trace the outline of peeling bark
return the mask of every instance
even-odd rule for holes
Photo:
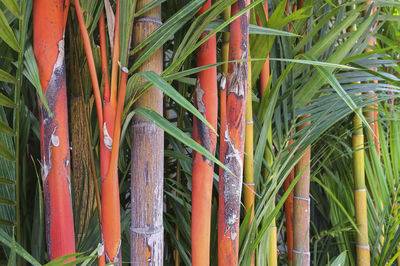
[[[228,67],[226,95],[226,124],[220,126],[224,133],[224,139],[221,143],[221,158],[232,173],[221,170],[219,184],[219,213],[218,236],[218,265],[238,265],[239,240],[238,236],[239,230],[240,204],[243,170],[244,146],[245,121],[246,105],[246,97],[248,89],[248,69],[247,62],[236,62],[230,63]],[[248,29],[249,23],[248,14],[245,13],[231,23],[230,28],[229,57],[229,61],[242,59],[246,59],[248,54]],[[250,1],[244,0],[239,0],[231,6],[232,15],[237,13],[248,5]]]
[[[65,70],[64,63],[64,43],[63,34],[64,30],[63,1],[35,0],[33,21],[34,25],[34,52],[38,65],[41,84],[52,115],[50,116],[42,103],[40,107],[41,115],[41,143],[42,165],[42,176],[44,191],[47,248],[50,260],[75,252],[75,243],[70,184],[70,172],[69,163],[70,157],[68,127],[68,119]]]
[[[138,265],[163,265],[163,187],[164,153],[164,132],[159,128],[149,121],[137,115],[133,118],[131,130],[132,141],[131,158],[132,162],[131,175],[131,261]],[[161,6],[157,6],[135,20],[133,32],[135,33],[132,38],[134,46],[138,45],[161,25]],[[135,104],[135,108],[142,107],[149,107],[162,115],[163,113],[163,98],[162,93],[157,87],[151,87],[141,96]],[[138,71],[153,71],[160,74],[162,70],[162,51],[158,50],[140,67]],[[139,0],[137,3],[137,9],[139,10],[151,2],[151,0]]]

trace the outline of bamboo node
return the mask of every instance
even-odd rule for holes
[[[370,250],[370,249],[369,245],[361,245],[357,244],[356,247],[359,248],[363,249]]]
[[[139,18],[135,19],[135,22],[151,22],[156,24],[160,26],[163,24],[161,20],[159,19],[152,18],[146,17],[141,17],[143,18]]]
[[[310,252],[303,251],[299,251],[295,249],[293,249],[292,252],[298,254],[304,254],[302,255],[310,256]]]
[[[366,191],[366,189],[364,188],[360,188],[362,189],[355,189],[353,190],[354,192],[359,191]]]
[[[252,121],[247,121],[244,123],[249,124],[253,124],[255,122],[251,120]]]
[[[152,227],[148,227],[140,228],[130,227],[130,231],[136,233],[136,234],[147,235],[152,235],[160,233],[163,233],[164,229],[164,228],[161,224],[161,226],[150,228]]]
[[[255,186],[255,183],[247,183],[243,182],[243,185],[248,186]]]
[[[293,198],[299,200],[308,201],[309,203],[310,199],[309,197],[305,198],[307,197],[294,196]]]

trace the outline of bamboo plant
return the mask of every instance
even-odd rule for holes
[[[243,169],[243,158],[244,144],[245,122],[246,98],[248,87],[248,68],[246,62],[229,63],[226,81],[226,120],[223,133],[225,139],[220,143],[222,151],[221,158],[230,171],[223,170],[219,180],[219,211],[218,215],[219,219],[218,230],[218,257],[219,265],[238,265],[239,238],[240,200],[241,196]],[[229,60],[246,59],[248,56],[248,29],[249,21],[248,14],[245,13],[231,23],[230,27]],[[248,5],[248,1],[240,0],[232,5],[231,15],[234,15]]]
[[[146,119],[137,115],[133,119],[131,129],[132,138],[131,155],[132,164],[131,170],[131,260],[141,265],[147,264],[149,260],[156,265],[161,265],[163,260],[163,190],[164,134],[162,130]],[[133,46],[136,47],[161,26],[161,6],[157,6],[135,19],[132,38]],[[135,108],[144,107],[150,107],[161,115],[163,112],[163,96],[161,91],[155,87],[151,87],[141,96],[135,104]],[[163,68],[162,52],[160,48],[145,62],[139,67],[138,71],[142,72],[149,71],[153,71],[160,74]],[[148,0],[139,0],[137,3],[137,10],[145,7],[152,1]]]
[[[191,227],[192,265],[205,265],[209,264],[210,237],[212,192],[214,168],[214,164],[207,158],[197,152],[193,152],[192,189],[192,220]],[[217,75],[217,69],[215,67],[199,72],[194,97],[194,104],[200,112],[214,128],[217,128],[218,102]],[[193,139],[202,145],[214,155],[216,147],[216,135],[205,124],[194,117],[193,120]],[[199,67],[216,63],[216,36],[212,36],[209,40],[200,46],[197,56],[197,63]],[[208,9],[211,5],[211,0],[208,0],[203,7],[198,13],[199,15]],[[202,38],[207,35],[210,31],[206,31],[202,34]]]
[[[50,260],[75,252],[75,240],[70,183],[70,161],[68,116],[66,86],[66,78],[64,56],[64,33],[65,29],[64,18],[64,8],[63,1],[57,1],[35,0],[34,5],[33,19],[34,27],[34,51],[38,65],[41,85],[50,110],[49,113],[41,102],[40,128],[41,136],[42,176],[46,216],[46,236],[48,248],[48,253]],[[52,25],[51,31],[47,26]]]

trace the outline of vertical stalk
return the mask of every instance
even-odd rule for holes
[[[229,64],[228,69],[226,93],[226,126],[224,132],[220,133],[224,135],[224,140],[221,144],[224,153],[223,162],[233,172],[222,171],[219,181],[219,202],[218,247],[218,259],[219,265],[238,265],[239,237],[240,204],[243,170],[243,158],[244,144],[246,99],[248,87],[248,71],[247,62],[236,62]],[[248,55],[248,34],[249,24],[248,13],[245,13],[230,24],[229,60],[247,59]],[[239,0],[232,5],[232,14],[235,14],[246,7],[250,2],[247,0]]]
[[[296,184],[294,190],[293,208],[294,214],[294,233],[293,256],[293,265],[310,265],[309,235],[310,215],[310,199],[309,195],[310,185],[310,169],[311,147],[307,146],[295,168],[295,176],[300,175],[299,181]],[[299,122],[302,123],[297,129],[299,132],[309,125],[311,125],[309,121],[304,122],[304,120],[308,119],[309,115],[302,117]]]
[[[245,214],[246,216],[250,210],[251,211],[249,223],[248,228],[249,230],[254,218],[255,198],[254,168],[254,160],[253,129],[253,123],[252,102],[251,79],[251,62],[248,62],[248,81],[249,87],[246,100],[247,102],[246,108],[245,125],[245,132],[244,165],[244,178],[243,191]],[[253,252],[252,258],[251,265],[255,265],[255,252]]]
[[[287,249],[288,265],[291,266],[293,265],[293,203],[294,191],[292,190],[286,200],[284,207],[285,211],[286,231],[286,241]],[[293,167],[289,174],[286,178],[284,182],[284,191],[287,191],[294,179],[294,173],[295,169]],[[286,10],[286,14],[289,15],[290,11],[290,0],[287,0]],[[288,31],[291,31],[291,25],[290,22],[287,26]],[[295,11],[296,9],[296,2],[292,10]],[[294,140],[289,140],[289,144],[290,146]]]
[[[132,160],[131,183],[131,205],[132,211],[131,234],[131,261],[137,262],[137,265],[162,265],[163,261],[163,189],[164,135],[162,130],[149,121],[139,116],[134,116],[132,124],[132,143],[131,156]],[[160,5],[150,10],[146,13],[135,20],[133,31],[134,31],[133,42],[134,46],[138,45],[161,25],[161,7]],[[149,107],[162,115],[163,113],[163,99],[162,92],[155,87],[150,87],[136,102],[134,107]],[[138,71],[153,71],[160,74],[163,68],[162,53],[161,49],[157,51],[140,67]],[[140,0],[136,2],[138,10],[148,5],[153,0]]]
[[[354,129],[352,140],[353,144],[353,158],[354,192],[355,201],[356,223],[358,227],[359,233],[357,233],[357,243],[356,247],[357,257],[357,265],[370,265],[370,258],[368,236],[367,209],[367,202],[365,181],[364,158],[364,137],[363,133],[362,122],[358,115],[354,115],[353,121],[353,125]]]
[[[262,69],[260,73],[260,90],[261,98],[264,94],[269,80],[270,74],[270,61],[268,60],[266,60]],[[268,20],[269,15],[268,12],[268,0],[267,0],[263,6],[264,11],[266,18],[267,22]],[[262,26],[260,21],[258,17],[257,22],[258,26]],[[269,54],[268,57],[269,59]]]
[[[229,61],[229,46],[230,32],[224,32],[223,35],[222,57],[222,61],[225,62],[222,67],[222,76],[220,84],[220,97],[219,101],[220,109],[220,134],[219,136],[220,150],[219,158],[222,163],[225,153],[222,143],[224,142],[224,135],[226,123],[226,80],[228,73],[228,65],[227,61]],[[228,20],[231,16],[231,7],[229,7],[224,10],[223,15],[224,20]],[[219,167],[219,176],[222,176],[223,172],[223,168]]]
[[[194,266],[199,265],[209,265],[211,218],[212,188],[213,183],[214,165],[210,160],[197,152],[193,152],[192,189],[192,208],[191,231],[192,263]],[[218,102],[217,75],[217,68],[213,67],[198,73],[198,78],[194,98],[194,102],[197,109],[201,112],[214,128],[217,128]],[[214,154],[216,146],[216,135],[203,123],[194,117],[193,120],[193,139],[206,148],[210,153]],[[216,63],[216,36],[214,35],[198,48],[197,63],[199,67]],[[199,15],[208,9],[211,5],[211,0],[208,0],[198,14]],[[202,34],[202,38],[207,35],[210,31],[206,31]]]
[[[101,50],[101,64],[104,83],[103,104],[103,123],[101,126],[103,130],[103,140],[100,144],[100,154],[101,160],[100,171],[101,183],[102,205],[102,236],[104,241],[105,251],[105,263],[117,262],[122,260],[121,247],[120,209],[118,175],[118,170],[117,165],[111,166],[112,150],[116,141],[119,136],[115,135],[115,130],[118,130],[115,119],[117,108],[117,91],[118,73],[119,43],[119,34],[120,22],[119,18],[120,10],[120,2],[117,0],[116,3],[115,28],[114,27],[113,53],[111,71],[111,86],[109,82],[107,59],[105,26],[104,19],[104,15],[100,17],[99,23],[99,27]],[[111,175],[108,174],[112,171]]]
[[[288,265],[291,266],[293,265],[293,201],[294,193],[292,190],[285,202],[285,209],[286,231],[286,243],[287,247]],[[294,167],[290,172],[288,176],[286,178],[284,182],[284,191],[288,190],[291,183],[293,182],[294,178],[294,169],[295,171]],[[294,141],[290,140],[289,145]]]
[[[67,101],[64,56],[64,12],[62,0],[34,0],[34,7],[33,18],[34,32],[33,30],[35,56],[38,64],[41,85],[52,114],[50,115],[41,103],[41,141],[42,175],[45,205],[46,231],[49,258],[52,260],[58,257],[75,252],[75,243],[70,184],[70,157],[69,146]]]
[[[372,132],[369,131],[368,133],[373,141],[375,145],[375,148],[377,152],[378,156],[380,156],[379,132],[378,127],[377,118],[378,120],[378,103],[375,103],[370,105],[366,106],[367,112],[366,110],[364,114],[366,119],[370,125]],[[372,47],[376,47],[376,38],[373,36],[371,36],[368,44]],[[376,97],[376,95],[374,91],[369,91],[368,93],[374,100]],[[365,49],[365,52],[370,52],[374,51],[369,47]],[[369,1],[364,4],[368,5],[371,5],[375,2],[373,1]],[[373,8],[370,15],[373,15],[376,11],[378,9],[374,8]],[[374,67],[370,70],[377,71],[377,67]],[[377,84],[379,80],[374,80],[373,83]],[[373,29],[372,27],[371,32]]]
[[[356,238],[356,245],[357,265],[370,265],[370,258],[368,234],[367,205],[367,201],[365,179],[365,164],[364,157],[365,153],[364,146],[364,138],[362,122],[361,118],[356,114],[354,114],[353,121],[353,134],[352,138],[353,160],[354,193],[354,199],[356,218],[356,222],[358,231]],[[357,30],[356,25],[354,25],[348,29],[352,32]],[[358,111],[362,112],[362,108]]]

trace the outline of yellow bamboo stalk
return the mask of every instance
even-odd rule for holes
[[[356,247],[357,257],[357,265],[370,265],[370,256],[368,238],[367,208],[366,189],[365,182],[364,159],[364,138],[362,126],[362,122],[358,115],[355,115],[353,119],[353,124],[354,128],[353,137],[353,172],[355,185],[354,186],[355,207],[356,217],[356,223],[358,227],[359,232],[357,235],[357,243]]]
[[[247,100],[245,122],[245,145],[244,152],[245,150],[244,161],[244,178],[243,189],[244,197],[245,215],[247,215],[249,211],[251,211],[250,218],[248,226],[248,231],[254,218],[255,196],[254,172],[253,135],[253,125],[252,102],[251,79],[251,62],[248,62],[248,79],[249,89],[247,95]],[[251,265],[255,265],[255,253],[253,253],[252,258]]]
[[[353,120],[353,134],[352,138],[353,152],[353,165],[354,187],[354,199],[356,218],[356,222],[359,233],[358,231],[356,238],[356,247],[357,265],[370,265],[370,256],[368,236],[367,202],[366,194],[365,175],[364,145],[364,137],[361,117],[355,114]],[[374,116],[374,111],[365,113],[364,114],[374,132],[375,125],[373,124]],[[357,29],[354,24],[349,31],[356,31]],[[358,110],[362,113],[362,108]],[[368,134],[372,134],[369,131]]]

